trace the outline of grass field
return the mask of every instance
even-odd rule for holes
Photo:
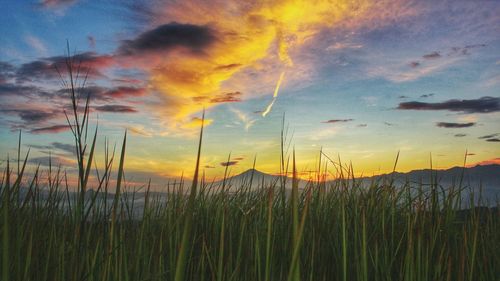
[[[102,169],[96,176],[97,182],[89,182],[98,132],[88,132],[89,100],[82,107],[71,77],[68,86],[71,91],[73,112],[67,115],[75,140],[78,169],[76,192],[70,191],[64,171],[52,167],[43,171],[39,168],[27,179],[26,160],[20,160],[21,148],[15,164],[7,162],[0,185],[1,280],[96,280],[345,280],[470,280],[497,280],[500,275],[500,213],[498,208],[474,208],[460,211],[462,190],[459,183],[445,192],[436,183],[428,187],[416,184],[395,185],[391,180],[375,182],[368,188],[362,188],[354,178],[349,167],[339,168],[341,181],[331,184],[311,180],[305,189],[298,189],[294,152],[288,158],[283,151],[281,160],[283,173],[290,162],[291,180],[261,184],[257,190],[243,184],[234,192],[229,192],[225,180],[215,185],[206,182],[199,174],[199,162],[202,144],[203,126],[200,133],[199,148],[192,187],[170,189],[162,200],[145,185],[146,194],[136,199],[134,193],[122,192],[126,183],[123,178],[127,139],[125,135],[117,161],[109,149]],[[112,162],[119,162],[117,172],[112,172]],[[141,207],[140,216],[135,212]]]

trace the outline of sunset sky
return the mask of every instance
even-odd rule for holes
[[[3,167],[7,157],[16,158],[18,131],[23,133],[23,152],[31,147],[31,162],[46,164],[49,153],[68,170],[75,169],[72,140],[63,111],[70,102],[68,93],[63,90],[56,66],[62,67],[68,40],[71,52],[89,73],[85,92],[91,93],[92,121],[99,122],[98,157],[102,158],[104,137],[119,145],[126,128],[129,132],[126,167],[129,178],[175,178],[183,173],[189,178],[193,171],[202,109],[206,108],[206,123],[201,166],[209,177],[219,176],[229,164],[233,175],[251,167],[256,156],[258,169],[272,174],[279,171],[280,133],[283,114],[289,130],[288,136],[296,150],[299,171],[316,170],[320,148],[329,157],[352,163],[357,174],[370,175],[391,171],[396,155],[400,151],[398,170],[405,171],[430,167],[430,154],[436,169],[462,165],[468,150],[467,163],[500,163],[500,1],[411,1],[407,0],[313,1],[308,0],[258,1],[185,0],[171,1],[132,1],[46,0],[41,1],[3,1],[0,23],[0,157]]]

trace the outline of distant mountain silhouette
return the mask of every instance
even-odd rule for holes
[[[469,191],[473,191],[478,195],[480,190],[483,198],[489,200],[492,205],[498,200],[500,200],[500,165],[479,165],[467,168],[459,167],[455,167],[443,170],[433,170],[429,169],[415,170],[404,173],[397,172],[373,176],[366,176],[355,179],[361,182],[362,186],[369,186],[372,182],[379,183],[392,180],[397,187],[409,182],[412,186],[421,186],[424,190],[429,187],[432,182],[445,189],[452,187],[456,188],[460,187],[464,189],[464,201],[468,200]],[[226,185],[232,189],[250,185],[250,179],[252,188],[257,188],[262,186],[262,182],[266,186],[276,185],[280,187],[280,176],[268,174],[262,172],[254,169],[250,169],[242,173],[226,179]],[[304,180],[299,180],[299,188],[304,188],[308,182]],[[288,176],[286,179],[287,184],[286,187],[291,188],[292,179]],[[329,180],[326,184],[335,184],[335,180]]]
[[[479,165],[477,166],[468,168],[456,167],[444,170],[433,170],[427,169],[419,170],[415,170],[405,173],[396,172],[368,177],[364,177],[356,178],[356,180],[363,188],[369,186],[373,183],[379,184],[386,182],[393,181],[395,188],[402,186],[406,183],[410,183],[413,187],[417,187],[421,186],[424,191],[429,188],[431,182],[437,182],[438,186],[444,189],[452,187],[458,188],[459,186],[464,189],[462,196],[463,206],[467,208],[469,201],[469,191],[473,191],[477,196],[480,190],[482,197],[488,201],[487,205],[492,206],[496,206],[496,202],[500,202],[500,165]],[[220,188],[224,181],[224,186],[231,192],[244,188],[255,189],[272,186],[281,187],[282,176],[269,174],[254,169],[250,169],[237,175],[228,177],[225,181],[221,180],[213,183],[207,183],[213,188]],[[136,208],[142,206],[145,196],[144,188],[138,192],[128,192],[126,191],[122,193],[122,200],[138,200]],[[149,194],[151,198],[161,198],[165,199],[167,195],[166,190],[160,191],[153,191]],[[111,193],[107,194],[100,193],[97,198],[101,200],[113,200],[115,194]],[[43,189],[39,191],[39,198],[43,200],[50,195],[48,190]],[[86,193],[85,197],[87,200],[93,198],[96,192],[90,188]],[[289,193],[291,186],[292,178],[285,177],[287,193]],[[309,181],[303,180],[299,180],[299,188],[304,189]],[[27,195],[28,189],[23,187],[20,194],[22,198]],[[184,185],[184,192],[189,192],[190,183],[188,180]],[[326,186],[337,184],[336,180],[331,180],[326,182]],[[77,194],[71,191],[68,196],[73,199],[76,199]],[[172,187],[171,191],[175,191]]]
[[[359,180],[381,180],[385,178],[392,178],[396,181],[401,181],[420,182],[426,184],[430,183],[431,178],[441,184],[446,183],[452,183],[455,181],[459,183],[460,179],[462,180],[462,184],[475,183],[481,183],[484,185],[497,185],[500,189],[500,165],[493,164],[495,165],[478,165],[470,168],[456,167],[444,170],[432,170],[430,169],[414,170],[405,173],[397,172],[372,176],[367,176],[356,178]],[[259,183],[263,177],[265,181],[277,181],[281,176],[269,174],[253,169],[249,169],[249,170],[229,178],[225,181],[236,182],[243,180],[246,181],[253,177],[253,181]],[[292,180],[289,176],[287,180]]]

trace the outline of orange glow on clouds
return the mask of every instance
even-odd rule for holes
[[[187,128],[193,115],[203,108],[210,108],[218,103],[209,103],[210,98],[228,92],[243,92],[242,98],[246,99],[265,95],[265,89],[272,90],[272,84],[255,91],[250,85],[268,83],[267,81],[255,81],[255,77],[235,74],[251,70],[262,73],[278,70],[282,73],[275,89],[276,96],[286,67],[292,70],[303,67],[300,61],[294,62],[291,53],[312,39],[321,29],[338,27],[354,29],[374,22],[380,24],[389,18],[406,16],[412,9],[400,7],[398,0],[387,3],[366,0],[354,1],[314,1],[304,0],[258,1],[251,3],[244,1],[227,2],[223,1],[203,1],[190,0],[163,4],[155,8],[159,13],[152,25],[158,25],[172,22],[187,23],[210,27],[217,39],[201,52],[196,54],[180,48],[154,59],[158,66],[150,69],[152,86],[159,91],[165,100],[164,104],[155,108],[165,119],[165,123],[169,127]],[[272,102],[266,112],[272,108]]]

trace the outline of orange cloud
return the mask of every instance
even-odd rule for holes
[[[244,92],[247,99],[272,92],[280,73],[287,69],[287,80],[304,74],[303,68],[307,68],[293,54],[303,52],[302,48],[324,29],[339,28],[354,30],[363,27],[375,27],[394,19],[414,13],[414,8],[400,4],[399,1],[348,0],[330,1],[291,0],[273,1],[263,0],[250,3],[246,1],[215,1],[187,0],[156,4],[153,8],[152,29],[141,34],[133,40],[124,41],[120,51],[123,56],[133,56],[130,63],[144,65],[149,69],[152,87],[161,94],[164,102],[154,109],[166,119],[165,123],[171,127],[183,127],[191,122],[191,118],[203,108],[209,108],[218,103],[211,102],[216,96],[226,92]]]

